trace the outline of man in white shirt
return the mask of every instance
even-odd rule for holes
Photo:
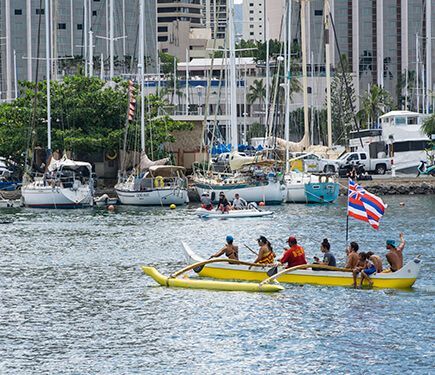
[[[247,204],[246,200],[242,199],[238,193],[236,193],[232,204],[234,209],[238,210],[246,208]]]

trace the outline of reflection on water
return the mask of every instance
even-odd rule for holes
[[[284,293],[272,295],[161,288],[140,272],[139,265],[150,264],[167,274],[186,264],[179,241],[187,241],[198,253],[207,256],[222,245],[227,234],[235,236],[243,259],[252,260],[253,256],[242,244],[255,247],[255,238],[266,234],[279,254],[289,234],[296,235],[311,259],[318,251],[320,241],[327,236],[338,260],[342,263],[344,256],[345,200],[333,205],[290,205],[270,208],[276,212],[273,218],[216,221],[197,219],[193,214],[194,207],[169,209],[118,207],[115,213],[99,210],[54,211],[21,209],[0,211],[2,233],[0,259],[0,373],[105,373],[259,373],[360,373],[368,371],[390,373],[430,373],[433,367],[434,255],[434,236],[433,231],[435,200],[433,196],[417,197],[385,197],[389,206],[379,231],[372,230],[367,224],[350,220],[350,239],[359,242],[362,250],[372,250],[384,255],[385,238],[398,238],[398,231],[404,231],[407,240],[406,259],[421,253],[424,262],[421,277],[411,291],[383,290],[355,290],[344,288],[287,285]]]

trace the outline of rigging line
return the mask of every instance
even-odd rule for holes
[[[329,12],[329,15],[334,34],[335,43],[337,48],[337,51],[339,55],[340,65],[343,72],[343,76],[346,88],[346,92],[353,116],[354,121],[358,134],[361,146],[362,147],[363,147],[363,143],[360,134],[360,128],[358,122],[356,118],[355,110],[349,85],[347,81],[347,72],[345,71],[342,57],[341,52],[338,41],[335,25],[334,19],[333,18],[331,12]]]
[[[39,71],[40,43],[41,29],[42,17],[42,13],[40,10],[38,20],[37,47],[37,49],[36,56],[37,54],[36,67],[36,73],[34,91],[33,106],[32,113],[31,126],[29,132],[28,140],[26,150],[25,160],[26,160],[25,170],[31,169],[33,165],[34,161],[34,151],[36,143],[36,118],[37,100],[39,77]],[[27,165],[29,157],[28,152],[29,154],[30,143],[31,145],[31,152],[32,152],[30,165],[31,166]],[[42,9],[42,4],[43,0],[40,1],[39,9]]]

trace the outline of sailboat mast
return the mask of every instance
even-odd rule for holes
[[[330,21],[329,18],[330,11],[329,6],[329,0],[325,0],[324,3],[325,31],[324,29],[325,37],[325,59],[326,81],[326,88],[327,96],[326,94],[327,104],[327,135],[328,147],[331,148],[332,146],[332,120],[331,97],[331,84],[330,61],[330,55],[329,24]],[[343,74],[347,74],[344,71]]]
[[[144,118],[145,114],[145,104],[144,81],[144,0],[140,0],[139,18],[139,69],[141,93],[141,151],[144,152],[145,150],[145,122]]]
[[[301,0],[301,39],[302,61],[302,73],[303,93],[304,115],[304,133],[303,142],[306,148],[307,146],[308,148],[310,139],[309,134],[309,125],[308,102],[308,94],[307,71],[307,61],[306,32],[306,10],[307,0]]]
[[[47,93],[47,149],[48,153],[51,153],[51,108],[50,75],[51,66],[50,49],[50,13],[49,0],[45,0],[45,29],[46,35],[45,39],[46,45],[46,71]]]
[[[10,4],[10,0],[6,0],[5,5],[5,11],[6,15],[5,16],[6,38],[6,99],[11,101],[12,97],[12,56],[11,33],[11,23]]]
[[[110,7],[109,11],[110,23],[110,27],[109,31],[110,35],[109,43],[110,47],[110,80],[112,80],[114,75],[114,4],[113,0],[110,0]],[[143,39],[143,28],[141,35]]]
[[[235,38],[234,15],[234,0],[229,0],[227,9],[229,16],[228,18],[229,22],[228,28],[229,32],[229,40],[230,74],[229,78],[230,84],[230,115],[231,135],[231,139],[232,151],[238,151],[238,140],[237,117],[237,108],[236,85],[236,70],[235,47]]]
[[[290,73],[291,61],[291,50],[290,46],[291,38],[291,1],[287,1],[286,8],[285,6],[286,14],[286,20],[285,25],[286,29],[284,33],[284,45],[285,67],[285,120],[285,130],[284,128],[286,144],[285,153],[285,169],[287,173],[289,170],[289,136],[290,128],[289,130],[290,122],[290,81],[291,77]]]

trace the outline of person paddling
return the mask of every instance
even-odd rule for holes
[[[226,238],[226,242],[225,246],[216,253],[211,256],[210,258],[214,258],[219,257],[225,254],[229,259],[239,260],[238,255],[238,246],[233,245],[234,239],[230,234]]]
[[[288,268],[300,265],[307,264],[303,247],[297,244],[297,240],[294,236],[290,236],[287,241],[290,247],[286,249],[281,259],[280,258],[280,263],[283,264],[287,263],[286,269]]]
[[[270,242],[268,241],[266,237],[262,236],[260,236],[257,240],[258,244],[260,247],[257,258],[254,261],[254,263],[261,264],[273,264],[275,259],[275,254],[272,247]]]
[[[323,261],[321,263],[318,257],[314,257],[315,263],[316,264],[326,265],[334,267],[336,267],[336,261],[335,257],[330,250],[330,245],[329,240],[325,238],[322,242],[320,246],[320,249],[322,253],[324,253]],[[313,268],[313,270],[323,270],[318,268],[317,268]]]

